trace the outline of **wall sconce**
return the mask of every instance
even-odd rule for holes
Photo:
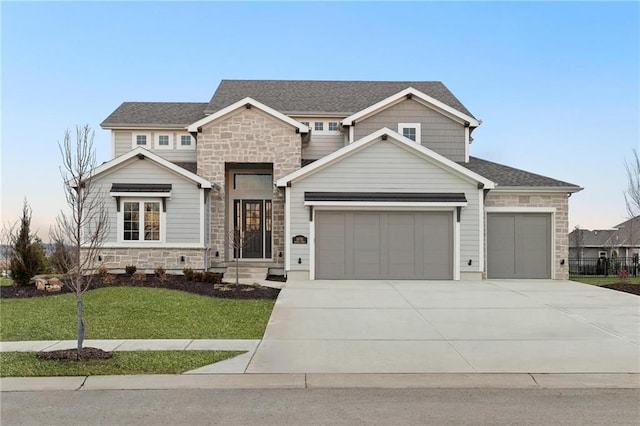
[[[283,254],[282,251],[279,251],[278,253],[278,257],[281,258],[282,258]]]
[[[219,251],[216,251],[215,253],[215,257],[218,258],[219,258]]]
[[[564,265],[565,263],[565,259],[563,259],[560,261],[560,265]]]
[[[185,262],[185,256],[183,255],[181,256],[180,257],[180,262],[183,263]]]
[[[468,265],[471,266],[472,264],[472,259],[469,259],[468,261]]]
[[[104,258],[100,255],[98,255],[98,260],[100,263],[103,259]]]
[[[298,258],[298,264],[301,264],[302,263],[302,259],[300,258]]]

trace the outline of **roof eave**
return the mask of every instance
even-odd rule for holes
[[[146,123],[138,123],[134,124],[124,123],[109,124],[101,123],[100,127],[104,129],[115,130],[126,130],[133,129],[131,130],[146,129],[162,129],[181,130],[185,130],[190,123],[186,123],[178,124],[174,123],[170,124]]]
[[[571,193],[575,193],[580,191],[584,189],[584,188],[577,186],[502,186],[498,185],[492,190],[499,192],[519,192],[542,193],[551,193],[558,192]]]

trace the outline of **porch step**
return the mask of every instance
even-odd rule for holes
[[[268,267],[244,266],[240,265],[238,268],[238,278],[249,279],[266,279],[268,272]],[[236,276],[236,270],[235,265],[229,265],[224,275],[224,279],[227,281],[231,280],[235,280]]]

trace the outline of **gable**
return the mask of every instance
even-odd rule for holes
[[[390,138],[386,140],[378,139],[360,150],[344,157],[325,168],[299,182],[304,186],[317,186],[322,183],[329,190],[358,191],[365,187],[372,191],[381,192],[444,192],[451,191],[454,187],[458,189],[477,189],[477,184],[454,173],[436,161],[422,158]]]

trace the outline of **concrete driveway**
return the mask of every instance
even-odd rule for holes
[[[533,280],[489,280],[478,282],[408,281],[289,281],[278,298],[263,339],[248,366],[246,373],[636,373],[640,372],[640,297],[569,281]]]

